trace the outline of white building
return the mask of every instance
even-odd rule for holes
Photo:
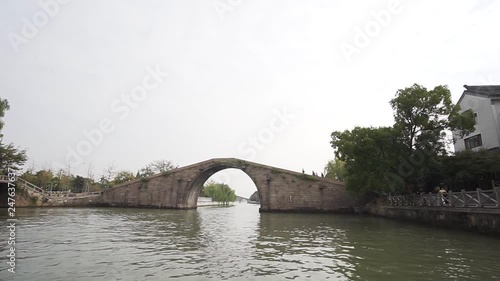
[[[461,139],[457,132],[454,133],[455,141],[454,147],[456,152],[462,151],[468,149],[476,150],[482,148],[490,150],[500,149],[500,85],[488,86],[472,86],[464,85],[465,90],[457,103],[461,105],[461,113],[470,110],[474,115],[476,120],[475,131]]]

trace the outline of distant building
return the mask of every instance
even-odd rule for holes
[[[474,132],[462,138],[458,135],[458,132],[454,132],[455,143],[454,146],[456,152],[462,151],[468,149],[476,150],[482,148],[490,150],[500,150],[500,85],[480,86],[472,86],[464,85],[465,90],[457,103],[461,106],[461,112],[471,111],[475,117],[476,123]]]

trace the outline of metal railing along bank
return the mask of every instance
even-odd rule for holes
[[[468,191],[462,190],[459,192],[440,192],[436,193],[405,195],[390,195],[386,197],[388,206],[410,206],[447,207],[490,208],[500,208],[500,187],[493,185],[493,190],[483,190],[479,188],[474,191]]]

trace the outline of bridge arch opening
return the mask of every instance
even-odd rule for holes
[[[218,165],[202,171],[192,182],[188,197],[188,206],[195,207],[197,206],[197,200],[204,185],[212,181],[216,183],[222,183],[227,184],[230,188],[235,190],[236,195],[248,199],[256,191],[258,191],[260,201],[261,192],[259,192],[259,188],[252,177],[242,169],[238,167],[232,167],[224,165]]]

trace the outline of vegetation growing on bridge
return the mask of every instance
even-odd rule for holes
[[[248,163],[244,160],[238,159],[225,159],[220,163],[227,165],[227,164],[232,165],[236,168],[242,168],[246,166],[247,164]]]
[[[230,202],[232,202],[236,201],[236,197],[235,190],[231,189],[227,184],[221,183],[209,182],[211,183],[206,184],[203,188],[200,195],[203,196],[210,197],[214,200],[213,201],[217,202],[221,205],[226,206],[228,206]]]
[[[152,162],[148,164],[144,167],[139,170],[136,175],[136,178],[150,177],[150,176],[161,173],[164,174],[178,167],[179,166],[175,164],[171,161],[167,160],[158,160]]]
[[[115,184],[119,184],[134,180],[137,177],[134,177],[133,173],[128,171],[121,171],[119,172],[118,172],[114,179],[113,183]]]
[[[301,174],[300,176],[302,179],[314,181],[319,181],[319,178],[316,176],[311,175],[307,174]]]
[[[169,170],[167,171],[165,171],[161,172],[162,176],[167,177],[171,174],[171,171]]]

